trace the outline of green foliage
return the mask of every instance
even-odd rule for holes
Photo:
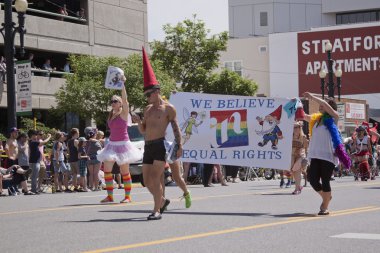
[[[7,140],[7,137],[5,136],[1,133],[0,134],[0,141],[2,142]]]
[[[175,27],[168,24],[163,27],[166,36],[164,42],[156,41],[150,44],[153,50],[152,59],[156,59],[161,61],[165,70],[178,82],[181,83],[184,91],[193,92],[197,92],[201,91],[206,79],[213,69],[215,69],[218,65],[221,51],[225,51],[228,39],[228,32],[223,32],[217,35],[208,36],[209,32],[206,28],[204,22],[200,20],[196,20],[196,14],[193,20],[187,19],[179,23]]]
[[[141,54],[132,54],[128,58],[87,56],[83,55],[79,56],[70,55],[71,64],[74,74],[67,76],[66,85],[59,90],[56,95],[58,103],[57,109],[63,112],[71,112],[75,113],[84,119],[92,118],[99,122],[105,122],[109,108],[109,101],[112,95],[116,94],[120,95],[121,91],[106,89],[104,85],[107,69],[110,65],[119,67],[124,70],[127,79],[126,84],[126,88],[130,105],[132,109],[141,108],[145,106],[146,100],[143,95],[143,85],[142,58]],[[161,70],[162,68],[159,62],[152,61],[151,63],[157,78],[161,85],[162,93],[166,94],[175,88],[175,82],[166,73]]]
[[[254,81],[247,79],[243,78],[236,73],[232,71],[225,69],[220,73],[212,74],[208,79],[203,88],[203,93],[218,94],[238,95],[247,96],[254,96],[258,89],[257,85]]]

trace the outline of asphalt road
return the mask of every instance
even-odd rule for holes
[[[0,221],[1,235],[0,252],[176,252],[290,252],[364,252],[368,253],[380,251],[380,178],[374,181],[364,182],[354,182],[352,177],[346,177],[332,182],[333,190],[333,200],[330,207],[331,213],[328,217],[317,217],[321,198],[307,186],[299,196],[291,195],[292,189],[279,189],[279,181],[254,181],[231,184],[227,187],[218,186],[206,188],[199,186],[189,186],[193,196],[193,206],[189,209],[184,209],[184,201],[178,200],[181,193],[179,187],[167,187],[167,195],[172,201],[168,210],[160,221],[146,221],[152,207],[152,197],[145,188],[133,188],[133,203],[105,205],[98,204],[106,192],[46,194],[35,196],[0,197]],[[117,200],[122,198],[122,190],[115,190]]]

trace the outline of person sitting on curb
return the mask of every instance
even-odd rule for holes
[[[13,165],[7,169],[0,167],[0,196],[3,196],[2,191],[2,189],[8,189],[8,194],[13,196],[17,195],[18,189],[18,185],[21,185],[23,194],[26,195],[35,195],[35,194],[28,190],[26,178],[30,175],[32,171],[31,169],[27,170],[23,170],[19,165]]]

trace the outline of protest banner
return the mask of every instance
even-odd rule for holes
[[[287,170],[290,168],[294,119],[296,102],[292,99],[252,97],[179,92],[171,95],[170,103],[174,105],[177,111],[177,117],[182,135],[183,153],[181,160],[185,162],[204,163],[270,168]],[[172,130],[168,129],[168,141],[173,140]]]

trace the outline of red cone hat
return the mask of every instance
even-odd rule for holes
[[[297,108],[295,116],[295,119],[299,121],[302,120],[304,120],[305,116],[305,113],[302,107],[298,107],[300,108]]]
[[[277,109],[270,114],[269,115],[277,119],[277,121],[280,121],[282,113],[282,105],[280,105]]]
[[[144,91],[154,88],[159,89],[160,87],[160,86],[156,78],[152,68],[148,57],[145,51],[144,47],[142,47],[143,59],[143,68],[144,86]]]

